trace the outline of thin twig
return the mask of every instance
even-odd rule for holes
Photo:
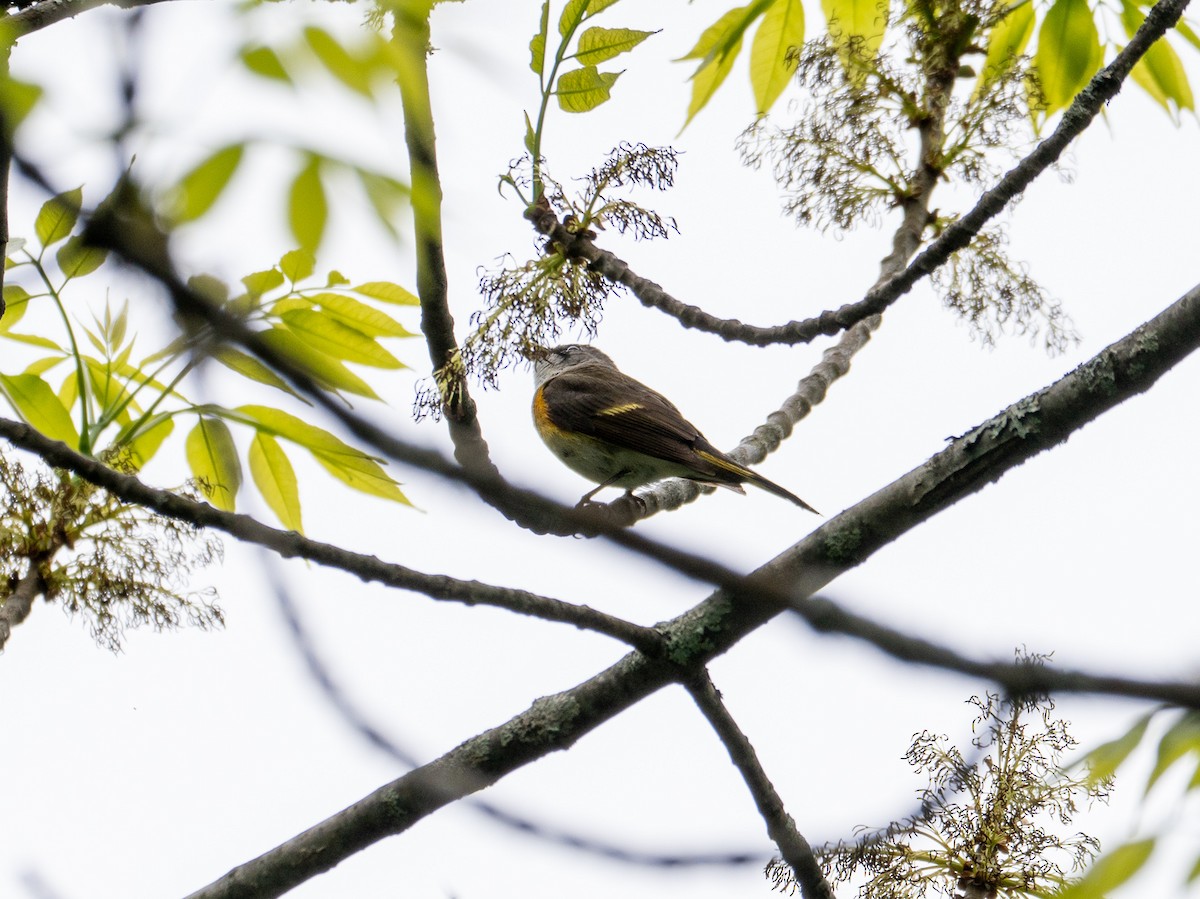
[[[14,627],[19,625],[29,616],[34,600],[46,589],[38,560],[30,560],[26,574],[19,579],[11,590],[0,601],[0,652],[4,649]]]
[[[165,0],[38,0],[21,10],[0,18],[0,29],[6,29],[9,39],[19,38],[90,10],[104,6],[111,6],[128,9],[151,5]]]
[[[727,709],[707,670],[703,669],[684,685],[730,754],[731,760],[742,776],[767,827],[768,833],[779,849],[783,860],[791,867],[805,899],[835,899],[835,895],[809,843],[798,830],[792,817],[787,813],[782,800],[761,764],[751,743]]]

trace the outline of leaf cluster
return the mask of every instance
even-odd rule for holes
[[[37,567],[46,601],[59,602],[66,613],[83,618],[97,643],[118,651],[125,628],[149,625],[160,631],[188,624],[207,629],[224,624],[213,589],[189,590],[191,573],[221,557],[221,542],[195,527],[121,502],[105,491],[79,479],[43,468],[27,469],[8,453],[0,453],[0,490],[6,498],[0,513],[0,574],[11,591],[30,565]]]
[[[208,323],[182,319],[183,334],[146,355],[134,356],[138,337],[128,329],[128,306],[115,310],[109,302],[89,326],[77,314],[88,305],[80,279],[102,266],[105,256],[74,233],[83,193],[77,189],[46,202],[33,227],[40,246],[36,253],[19,242],[10,243],[9,271],[26,282],[5,285],[11,310],[0,323],[0,337],[47,351],[20,371],[0,373],[0,391],[19,416],[42,432],[84,452],[105,455],[135,470],[147,464],[172,434],[180,417],[196,420],[184,439],[187,462],[202,492],[218,507],[232,511],[242,480],[243,463],[229,425],[249,427],[252,438],[246,456],[253,482],[271,509],[287,527],[302,530],[297,477],[279,438],[301,447],[340,481],[371,495],[408,502],[380,461],[282,409],[252,403],[234,408],[189,400],[186,380],[206,358],[215,360],[243,379],[284,392],[297,401],[306,402],[260,361],[232,345]],[[191,289],[250,327],[267,345],[305,369],[319,385],[334,393],[380,399],[377,393],[350,365],[396,370],[405,366],[381,341],[415,335],[378,305],[417,306],[416,297],[402,286],[381,280],[354,285],[336,270],[314,283],[315,256],[300,248],[284,254],[275,266],[244,276],[237,292],[210,275],[192,278]],[[51,328],[39,319],[40,334],[14,331],[32,305],[56,313],[58,340],[45,335]],[[59,368],[66,369],[56,388],[50,379]],[[60,245],[52,265],[50,247]]]
[[[990,694],[969,700],[978,709],[969,754],[949,743],[948,737],[927,732],[916,734],[905,757],[914,770],[928,779],[928,785],[919,791],[922,813],[869,834],[855,842],[825,846],[821,853],[828,874],[843,882],[858,879],[861,899],[919,899],[935,891],[943,895],[998,896],[1039,896],[1067,884],[1069,873],[1082,870],[1098,851],[1098,841],[1084,833],[1062,834],[1079,809],[1080,801],[1105,800],[1111,779],[1069,775],[1062,766],[1062,757],[1077,745],[1047,697],[1008,698]],[[793,886],[789,867],[774,861],[766,871],[776,888],[787,890]]]

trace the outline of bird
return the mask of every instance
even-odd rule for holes
[[[599,491],[607,487],[619,487],[631,495],[634,488],[669,477],[682,477],[702,484],[728,488],[744,495],[743,483],[750,483],[818,515],[814,508],[788,490],[733,460],[717,448],[663,395],[620,371],[610,357],[596,347],[582,344],[566,344],[550,348],[540,347],[532,352],[535,387],[532,408],[535,427],[548,448],[572,470],[599,485],[581,498],[577,506],[586,506]]]

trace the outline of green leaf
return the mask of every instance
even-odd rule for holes
[[[283,273],[276,268],[253,273],[242,278],[241,282],[252,295],[260,296],[282,285],[286,281]]]
[[[254,482],[267,504],[286,528],[302,533],[301,507],[298,490],[298,483],[293,466],[275,438],[263,432],[258,432],[251,443],[249,451],[249,466]]]
[[[1086,767],[1088,785],[1094,785],[1112,776],[1139,744],[1144,736],[1149,723],[1154,714],[1153,710],[1141,717],[1127,733],[1092,750],[1078,763]]]
[[[295,249],[284,254],[279,263],[279,269],[287,279],[294,284],[311,276],[315,268],[315,254],[309,249]]]
[[[730,53],[722,57],[715,57],[708,62],[702,64],[692,77],[692,92],[683,129],[703,109],[727,77],[741,48],[740,38],[732,48]]]
[[[34,346],[65,352],[61,346],[52,340],[38,335],[19,334],[14,332],[9,331],[4,333],[4,337],[8,339]]]
[[[264,46],[243,47],[239,54],[241,60],[247,69],[263,77],[291,84],[292,80],[278,56],[271,48]]]
[[[611,88],[621,73],[601,73],[593,65],[563,73],[559,78],[555,91],[562,111],[578,113],[590,111],[610,99]]]
[[[1200,857],[1197,858],[1190,870],[1185,880],[1186,883],[1190,884],[1196,881],[1200,876]]]
[[[370,336],[379,337],[411,337],[416,335],[400,323],[378,309],[343,294],[321,293],[308,297],[312,301],[319,304],[326,313],[342,323]]]
[[[237,493],[242,479],[241,465],[231,433],[225,422],[213,417],[202,416],[186,438],[185,448],[187,461],[202,490],[214,506],[225,511],[234,511]]]
[[[585,66],[597,64],[613,58],[632,49],[656,32],[650,31],[642,31],[624,28],[611,29],[594,26],[584,31],[580,37],[575,57],[580,64]]]
[[[327,223],[328,206],[320,176],[321,158],[315,154],[307,154],[307,160],[293,181],[289,192],[288,211],[289,224],[292,234],[301,248],[313,250],[319,245]]]
[[[1200,36],[1196,32],[1182,17],[1176,24],[1175,28],[1185,40],[1200,51]]]
[[[1186,109],[1194,109],[1194,97],[1180,58],[1167,41],[1163,38],[1154,42],[1130,73],[1134,81],[1170,113]],[[1144,21],[1145,16],[1131,0],[1122,0],[1122,22],[1127,34],[1132,37]]]
[[[363,61],[356,58],[335,38],[326,31],[314,26],[309,26],[304,29],[304,36],[309,46],[320,61],[331,74],[345,85],[368,99],[372,97],[370,81],[370,68]]]
[[[283,355],[307,373],[321,386],[327,389],[340,390],[374,399],[380,399],[377,393],[362,379],[337,360],[309,346],[290,331],[283,328],[272,328],[260,333],[259,337],[267,346]]]
[[[31,295],[20,285],[5,284],[3,290],[3,301],[5,310],[0,320],[0,334],[6,332],[9,328],[18,323],[26,313]]]
[[[1040,30],[1036,58],[1037,69],[1047,106],[1044,114],[1049,115],[1067,105],[1097,70],[1103,57],[1103,51],[1094,19],[1087,0],[1056,0],[1046,15]]]
[[[411,199],[411,190],[408,185],[388,175],[356,167],[355,171],[379,222],[394,238],[398,238],[399,233],[393,222],[397,210]]]
[[[127,446],[130,461],[138,471],[143,468],[158,451],[163,443],[173,432],[175,425],[174,420],[169,417],[165,417],[141,431]]]
[[[409,505],[412,505],[395,482],[384,470],[379,463],[365,456],[348,457],[343,455],[332,455],[314,451],[314,458],[334,476],[354,489],[367,494]]]
[[[694,47],[679,60],[700,59],[701,63],[691,77],[693,87],[684,128],[708,102],[729,74],[740,51],[745,32],[754,19],[764,12],[773,0],[756,0],[756,2],[729,10],[702,32]]]
[[[1144,864],[1154,850],[1155,838],[1125,844],[1103,855],[1090,866],[1082,877],[1054,895],[1055,899],[1093,899],[1104,895],[1130,879]]]
[[[125,386],[111,367],[100,360],[90,357],[84,357],[85,371],[92,386],[92,391],[104,416],[115,415],[116,420],[123,422],[129,421],[128,405],[130,396]],[[115,414],[117,409],[122,410],[119,414]]]
[[[172,192],[170,204],[172,218],[177,222],[190,222],[203,216],[215,203],[229,183],[237,170],[244,156],[245,144],[240,142],[220,148],[198,163],[183,176]]]
[[[240,375],[283,391],[308,404],[312,404],[293,389],[273,371],[257,359],[241,351],[226,345],[218,345],[210,350],[211,355],[219,362]]]
[[[59,356],[48,356],[41,359],[34,361],[25,368],[23,373],[41,376],[61,363],[67,357]]]
[[[361,284],[351,289],[356,293],[389,303],[401,305],[419,305],[420,301],[413,293],[395,283],[383,281],[375,281]]]
[[[569,0],[560,15],[558,26],[559,33],[565,38],[571,33],[583,22],[599,13],[614,4],[618,0]]]
[[[989,36],[986,57],[979,76],[979,83],[982,85],[994,80],[996,76],[1008,70],[1015,59],[1024,53],[1033,32],[1035,13],[1031,0],[1019,0],[993,28]]]
[[[350,284],[350,281],[340,271],[332,270],[328,273],[325,286],[329,288]]]
[[[532,38],[529,45],[531,56],[530,67],[535,74],[542,76],[544,69],[546,43],[548,32],[549,0],[543,0],[539,30]]]
[[[403,364],[373,338],[322,313],[309,310],[294,310],[283,314],[282,319],[293,332],[310,347],[335,358],[370,366],[391,369],[403,368]]]
[[[256,430],[287,439],[313,452],[321,452],[326,454],[370,457],[346,443],[331,433],[282,410],[267,406],[249,404],[237,407],[234,411],[248,418]]]
[[[88,245],[84,241],[82,235],[74,235],[68,239],[56,253],[56,260],[62,273],[69,278],[75,278],[82,277],[95,271],[106,261],[108,251],[103,249]]]
[[[5,137],[11,144],[12,136],[18,126],[32,110],[44,92],[40,86],[9,77],[0,77],[0,109],[4,111],[3,122],[6,133]]]
[[[789,82],[796,66],[795,59],[789,61],[788,56],[792,49],[803,45],[805,34],[804,10],[801,0],[776,0],[766,12],[752,43],[750,57],[750,76],[755,98],[758,116],[765,116]]]
[[[35,232],[43,247],[47,247],[69,236],[77,220],[82,202],[82,188],[77,188],[58,195],[45,202],[41,208],[35,220]]]
[[[286,312],[302,309],[309,310],[313,308],[313,303],[309,298],[301,296],[286,296],[281,299],[273,303],[270,308],[270,314],[274,316],[281,316]]]
[[[1200,712],[1186,712],[1167,731],[1160,741],[1155,765],[1148,779],[1145,790],[1147,794],[1166,770],[1187,753],[1200,753]]]
[[[862,56],[873,57],[880,47],[886,27],[886,4],[880,0],[822,0],[822,8],[827,20],[831,34],[840,41],[855,39],[861,41]]]
[[[524,145],[526,149],[532,156],[536,151],[536,134],[531,119],[526,111],[524,114],[526,129],[524,139]]]
[[[68,410],[50,386],[41,378],[34,374],[0,375],[0,388],[19,415],[31,426],[52,439],[59,440],[74,448],[79,447],[79,436]]]

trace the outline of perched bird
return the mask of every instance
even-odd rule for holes
[[[543,349],[534,356],[535,391],[532,405],[535,427],[551,451],[575,472],[600,485],[582,497],[578,505],[586,504],[599,490],[613,485],[631,493],[635,487],[669,477],[683,477],[702,484],[725,487],[744,494],[741,484],[749,482],[815,513],[812,507],[787,490],[737,462],[713,446],[664,396],[621,372],[606,354],[591,346],[573,344]]]

